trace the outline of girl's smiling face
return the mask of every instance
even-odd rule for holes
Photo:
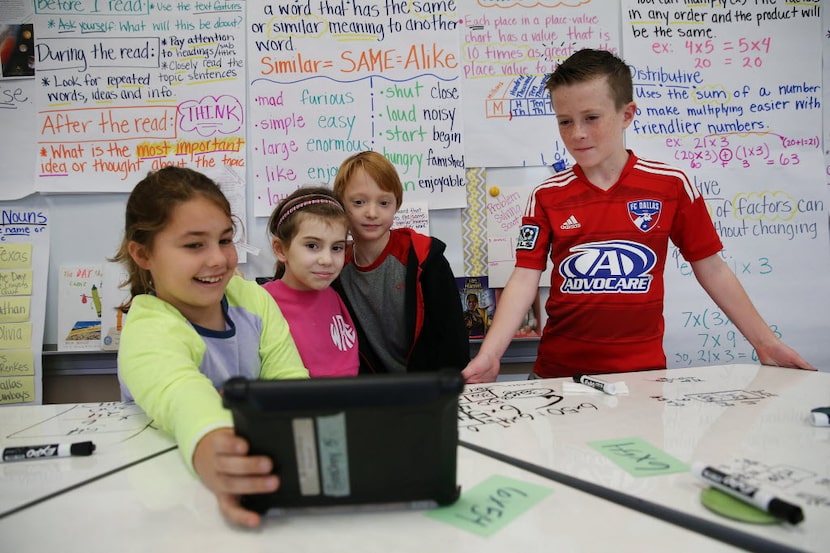
[[[285,266],[285,272],[281,279],[290,287],[297,290],[322,290],[329,286],[339,274],[345,262],[347,226],[339,220],[328,220],[315,215],[299,213],[300,218],[296,233],[288,244],[284,244],[278,239],[274,239],[273,244],[274,253]]]
[[[129,253],[140,267],[149,271],[152,275],[153,287],[157,297],[176,307],[190,322],[207,328],[224,329],[224,320],[221,304],[225,289],[233,275],[238,261],[236,249],[233,242],[233,223],[223,210],[207,198],[197,197],[175,206],[166,227],[156,235],[150,248],[146,248],[134,242],[130,242]]]

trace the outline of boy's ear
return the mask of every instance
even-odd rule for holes
[[[285,263],[287,257],[287,253],[282,241],[277,238],[272,238],[272,250],[275,255],[279,261]]]
[[[632,123],[635,116],[637,108],[636,103],[632,101],[625,105],[623,109],[623,118],[624,128],[626,128]]]
[[[128,244],[128,252],[133,260],[141,269],[148,270],[150,269],[150,259],[146,247],[134,241],[130,241]]]

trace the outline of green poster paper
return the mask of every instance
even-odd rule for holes
[[[494,475],[462,494],[458,501],[451,505],[428,511],[426,515],[432,518],[484,537],[489,537],[501,529],[549,495],[553,491],[545,487],[498,475]]]
[[[690,467],[640,438],[631,437],[625,438],[587,442],[588,444],[633,476],[637,477],[648,476],[654,476],[688,471]]]

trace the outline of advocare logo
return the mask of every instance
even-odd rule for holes
[[[650,248],[636,242],[621,240],[610,240],[583,244],[572,247],[570,251],[574,253],[563,260],[559,267],[559,273],[565,279],[560,289],[563,293],[576,294],[607,293],[633,293],[640,294],[648,292],[653,276],[649,274],[656,264],[657,256]]]

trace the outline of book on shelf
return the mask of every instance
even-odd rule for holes
[[[58,282],[58,351],[85,351],[101,349],[102,287],[103,268],[100,264],[61,265]]]
[[[488,286],[488,277],[483,276],[456,277],[456,282],[462,307],[464,311],[464,316],[469,338],[483,338],[490,326],[495,310],[496,301],[494,290]]]

